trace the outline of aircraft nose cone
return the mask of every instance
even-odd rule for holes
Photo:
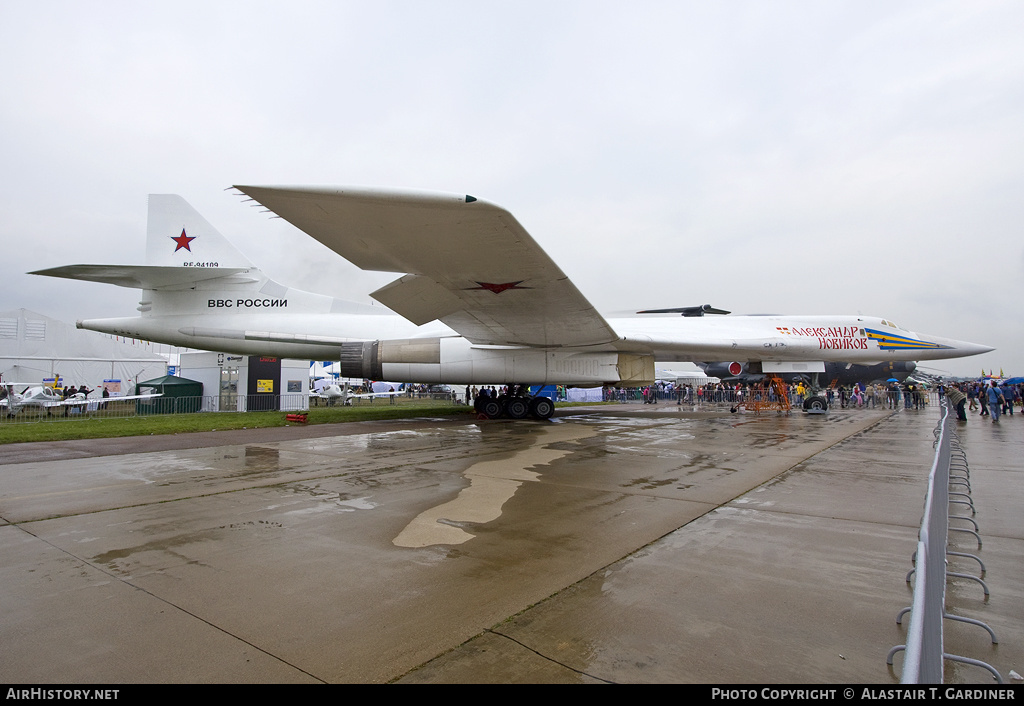
[[[942,357],[965,357],[987,353],[995,350],[996,348],[980,344],[935,336],[925,336],[924,339],[943,346],[946,350],[947,355]]]

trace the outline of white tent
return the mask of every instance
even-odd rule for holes
[[[163,376],[167,370],[167,359],[154,351],[153,345],[140,341],[125,341],[91,331],[80,330],[71,325],[25,309],[0,312],[0,376],[4,382],[37,384],[58,374],[66,384],[99,388],[105,380],[121,380],[123,391],[137,381]]]
[[[571,387],[566,390],[566,395],[567,401],[574,402],[599,402],[603,400],[603,388],[600,387],[592,388]]]
[[[310,367],[310,378],[340,377],[340,362],[312,361]]]

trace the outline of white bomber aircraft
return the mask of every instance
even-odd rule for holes
[[[603,318],[508,211],[472,196],[353,188],[303,188],[236,186],[238,190],[364,270],[392,272],[403,275],[370,295],[402,316],[277,284],[250,263],[178,195],[150,195],[146,266],[71,265],[31,273],[114,284],[144,290],[137,317],[79,321],[80,328],[201,349],[304,359],[341,360],[342,376],[423,383],[490,384],[644,385],[655,381],[655,361],[727,360],[760,363],[764,372],[821,372],[825,361],[872,364],[887,361],[953,358],[989,352],[991,347],[908,331],[880,318],[864,316],[702,316],[719,312],[707,306],[664,310],[621,318]],[[490,412],[547,418],[553,411],[549,400],[514,394]]]

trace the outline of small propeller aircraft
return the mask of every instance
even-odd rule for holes
[[[46,385],[29,385],[23,388],[21,392],[16,392],[16,388],[24,385],[16,383],[3,383],[0,387],[0,410],[6,410],[7,417],[12,417],[27,408],[42,409],[47,410],[47,415],[51,415],[54,409],[73,408],[85,409],[89,403],[99,403],[103,401],[116,401],[143,399],[162,396],[158,394],[152,394],[110,397],[101,400],[89,399],[86,394],[79,392],[65,398],[55,389]]]
[[[348,383],[341,384],[333,384],[323,387],[319,392],[311,393],[311,397],[327,400],[328,406],[332,406],[339,402],[344,406],[351,406],[353,399],[356,399],[392,397],[403,393],[395,391],[381,392],[359,393],[351,392]]]

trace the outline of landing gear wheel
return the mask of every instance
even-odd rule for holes
[[[509,418],[516,419],[523,419],[529,414],[529,405],[527,400],[521,397],[512,397],[507,399],[505,406],[505,413]]]
[[[822,412],[827,410],[828,408],[827,400],[823,397],[819,396],[814,396],[806,399],[803,404],[804,410],[809,411]]]
[[[483,414],[492,419],[499,418],[502,414],[502,404],[495,399],[488,399],[481,403],[479,411]]]
[[[538,419],[549,419],[554,414],[554,404],[548,397],[534,397],[529,404],[529,414]]]

